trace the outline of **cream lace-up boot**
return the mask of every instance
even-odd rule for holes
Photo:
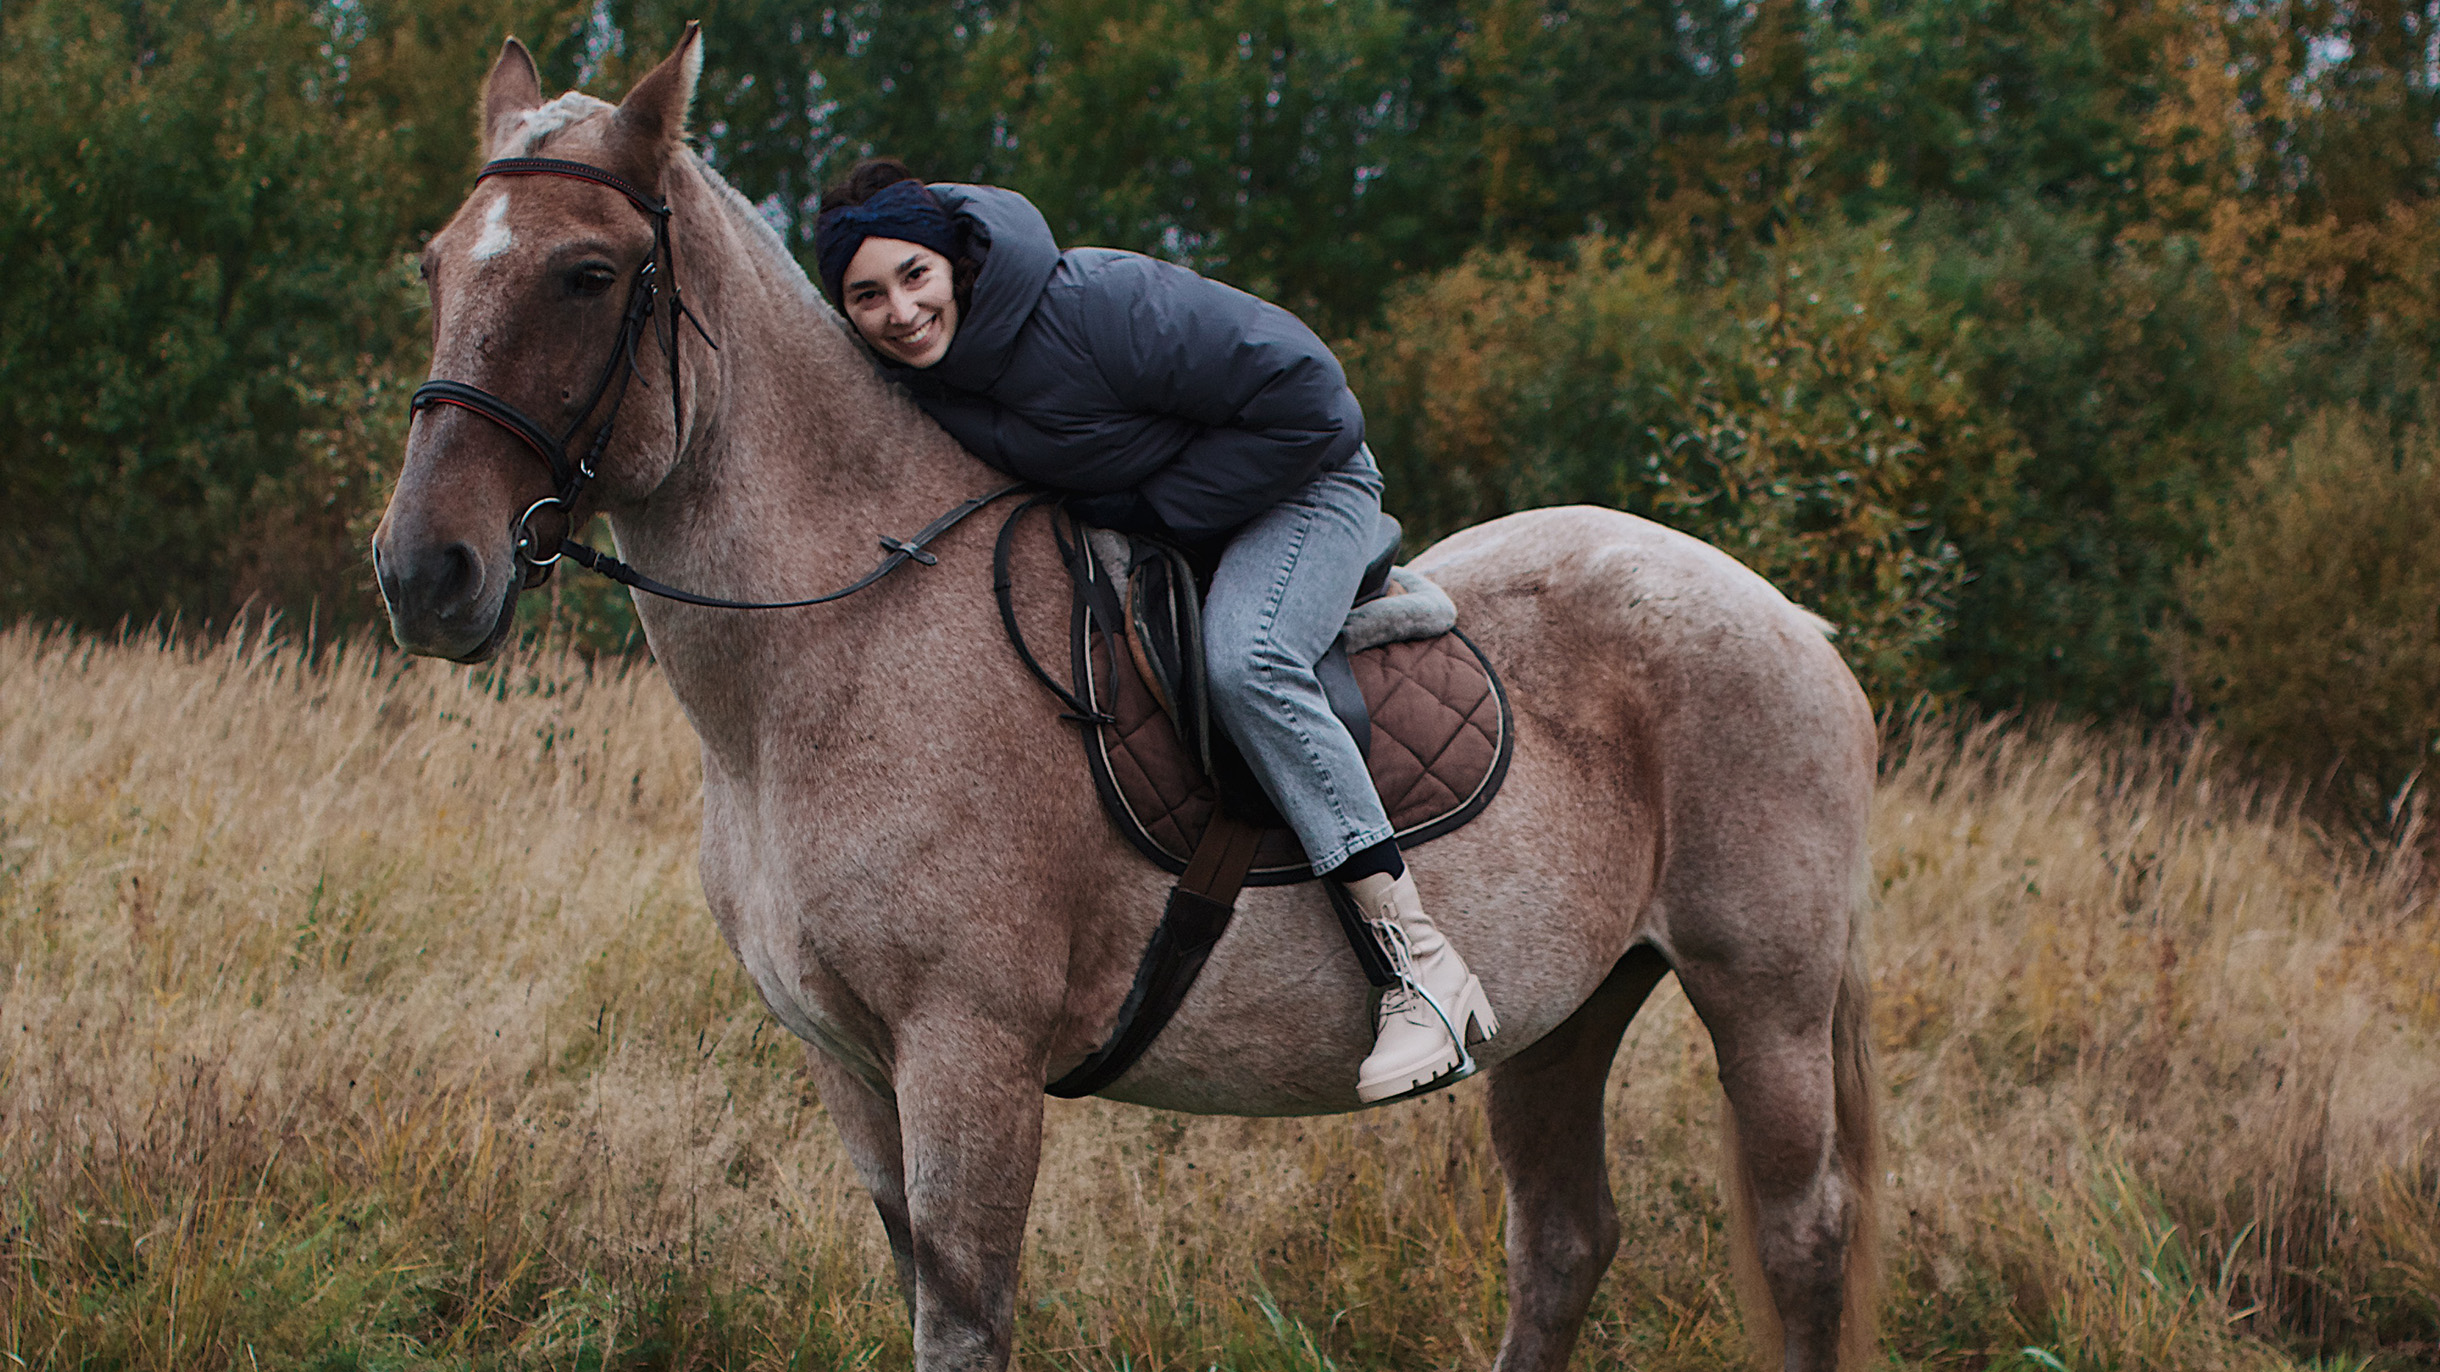
[[[1389,955],[1400,982],[1384,991],[1378,1011],[1376,1045],[1360,1068],[1358,1099],[1370,1103],[1400,1096],[1453,1074],[1470,1075],[1476,1066],[1466,1044],[1486,1041],[1497,1033],[1498,1023],[1479,981],[1424,911],[1410,871],[1395,878],[1376,874],[1349,884],[1348,891]]]

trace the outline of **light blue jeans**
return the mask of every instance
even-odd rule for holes
[[[1255,518],[1236,534],[1222,555],[1205,602],[1204,632],[1211,707],[1277,808],[1294,830],[1316,872],[1327,872],[1361,849],[1393,837],[1394,833],[1353,738],[1332,712],[1313,668],[1341,631],[1362,577],[1381,507],[1382,479],[1368,448]]]

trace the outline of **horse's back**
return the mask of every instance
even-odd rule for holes
[[[1735,863],[1776,864],[1781,847],[1860,852],[1861,807],[1869,798],[1873,729],[1868,707],[1816,618],[1720,551],[1657,524],[1608,509],[1576,507],[1523,512],[1457,533],[1413,559],[1458,602],[1460,626],[1493,661],[1516,708],[1516,752],[1500,797],[1473,824],[1410,855],[1427,906],[1481,977],[1502,1019],[1503,1032],[1478,1054],[1487,1066],[1521,1051],[1565,1020],[1639,941],[1669,949],[1681,935],[1660,896],[1696,853],[1708,879],[1734,878]],[[1367,990],[1320,891],[1312,885],[1249,891],[1195,992],[1140,1065],[1109,1094],[1151,1105],[1204,1112],[1294,1114],[1356,1109],[1354,1067],[1371,1045]]]
[[[1792,602],[1763,578],[1712,545],[1644,518],[1593,505],[1524,511],[1460,531],[1418,554],[1413,564],[1451,592],[1462,608],[1461,626],[1480,640],[1519,632],[1532,640],[1566,634],[1567,641],[1515,644],[1521,658],[1537,659],[1548,649],[1567,661],[1552,666],[1600,677],[1626,672],[1645,675],[1662,693],[1654,704],[1700,717],[1728,679],[1786,693],[1784,702],[1845,716],[1850,725],[1870,730],[1869,710],[1830,641],[1831,625]],[[1586,679],[1576,693],[1599,693]]]

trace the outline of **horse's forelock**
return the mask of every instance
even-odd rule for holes
[[[579,91],[568,91],[544,104],[521,113],[516,122],[504,131],[492,158],[535,156],[551,136],[598,115],[611,113],[616,108],[604,100]]]

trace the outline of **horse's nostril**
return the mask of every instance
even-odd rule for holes
[[[479,588],[482,580],[478,563],[471,548],[463,542],[452,542],[431,557],[429,589],[432,603],[438,607],[453,608],[473,595]]]
[[[436,615],[446,617],[463,614],[481,590],[483,579],[480,563],[472,548],[462,541],[455,541],[405,552],[395,549],[376,557],[377,576],[386,601],[394,611],[414,616]]]

